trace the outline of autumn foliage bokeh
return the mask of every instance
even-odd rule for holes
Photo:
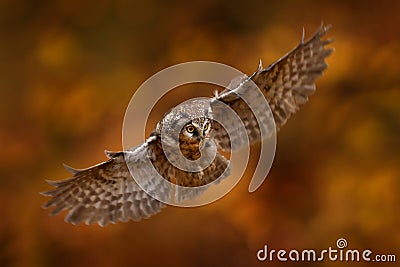
[[[114,1],[20,1],[2,0],[0,4],[0,212],[0,266],[266,266],[256,260],[256,252],[266,244],[275,249],[310,248],[321,250],[334,245],[338,238],[346,238],[351,248],[370,249],[377,253],[393,253],[400,261],[400,63],[400,30],[400,1],[241,1]],[[70,176],[60,165],[64,162],[78,168],[83,168],[105,160],[103,150],[121,150],[122,123],[125,109],[136,88],[154,73],[174,64],[195,60],[209,60],[227,64],[249,74],[255,70],[260,58],[266,66],[294,47],[300,39],[303,25],[309,37],[318,27],[321,21],[334,25],[328,35],[336,39],[333,45],[335,52],[328,60],[329,68],[323,77],[317,81],[317,92],[279,133],[275,162],[267,180],[259,190],[251,194],[246,191],[256,162],[254,156],[245,177],[234,190],[221,200],[200,208],[167,208],[149,220],[106,226],[73,226],[63,222],[64,215],[52,217],[40,206],[47,200],[37,192],[50,189],[43,179],[61,179]],[[327,261],[311,264],[316,267],[336,265]],[[152,120],[159,120],[162,112]]]

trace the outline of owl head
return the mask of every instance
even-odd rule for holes
[[[181,133],[188,139],[194,142],[198,141],[199,142],[209,137],[212,122],[209,118],[203,117],[199,117],[201,118],[196,118],[192,120],[184,126]]]
[[[212,120],[206,117],[201,117],[193,119],[184,126],[181,131],[179,139],[179,143],[180,149],[184,156],[189,159],[193,160],[197,160],[201,155],[201,151],[206,144],[209,137],[212,126]]]
[[[181,152],[188,158],[194,160],[198,158],[202,149],[206,144],[211,132],[212,126],[212,113],[209,99],[200,99],[196,98],[184,102],[175,107],[165,114],[161,122],[157,125],[156,132],[160,133],[164,136],[166,144],[174,147],[178,142]],[[180,134],[178,139],[175,138],[176,134],[176,130]]]

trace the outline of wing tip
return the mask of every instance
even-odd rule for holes
[[[321,36],[325,35],[332,27],[332,24],[326,24],[325,26],[325,24],[322,20],[319,28],[317,32],[318,35]]]
[[[74,168],[64,163],[62,163],[63,167],[68,171],[74,175],[79,173],[81,171],[79,170]]]
[[[113,156],[115,153],[109,150],[104,150],[104,153],[108,159],[114,158],[113,157]]]
[[[59,185],[59,181],[57,180],[51,180],[45,179],[45,182],[50,185],[56,187]],[[39,192],[42,193],[44,192]],[[46,190],[45,192],[47,192]]]
[[[50,191],[42,191],[38,193],[42,196],[50,196],[52,195],[48,192]]]
[[[305,27],[302,28],[302,33],[301,38],[298,44],[294,49],[294,50],[304,45],[305,45],[313,40],[317,39],[321,39],[332,27],[332,25],[330,24],[325,25],[325,24],[322,20],[321,23],[319,27],[315,33],[310,38],[306,40],[305,37]],[[326,45],[331,43],[335,41],[333,38],[328,38],[330,39],[323,40],[323,45]]]
[[[104,150],[104,152],[106,156],[108,159],[112,159],[116,157],[117,156],[123,152],[113,152],[115,151]]]
[[[258,73],[262,72],[264,69],[262,65],[262,61],[260,58],[259,63],[257,69],[255,73],[255,74]]]

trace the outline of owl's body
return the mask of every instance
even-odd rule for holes
[[[275,63],[264,69],[260,65],[257,71],[250,77],[245,77],[212,98],[192,101],[174,108],[164,116],[145,143],[135,148],[120,152],[105,152],[109,160],[84,170],[76,170],[66,166],[67,169],[73,173],[73,177],[63,181],[47,181],[56,188],[42,194],[53,197],[44,207],[56,206],[50,214],[54,215],[65,209],[69,209],[66,221],[75,224],[82,222],[89,224],[97,222],[101,225],[121,221],[146,219],[159,211],[165,204],[148,195],[136,182],[127,166],[131,164],[140,170],[145,158],[149,158],[156,171],[166,180],[174,184],[186,187],[204,186],[229,175],[229,160],[215,150],[210,140],[222,151],[230,151],[231,145],[238,140],[230,140],[227,131],[213,118],[223,115],[216,102],[221,102],[233,109],[237,114],[245,126],[250,143],[259,142],[261,129],[272,130],[264,121],[272,116],[278,129],[285,124],[288,118],[299,109],[299,104],[304,104],[315,90],[315,81],[327,67],[324,59],[333,51],[324,47],[333,41],[320,39],[329,29],[322,26],[315,35],[306,42],[302,39],[298,46]],[[239,95],[245,93],[256,102],[259,97],[250,85],[255,83],[269,104],[272,114],[261,114],[261,124],[257,122],[255,115]],[[167,152],[169,147],[178,146],[185,160],[194,162],[215,154],[214,158],[206,168],[188,171],[171,164],[171,159],[179,161],[176,153]],[[145,177],[150,189],[169,194],[151,177]],[[189,198],[193,196],[182,196],[182,199]],[[172,131],[178,127],[178,133]],[[179,138],[173,138],[175,133]]]
[[[172,183],[182,186],[191,187],[202,186],[208,184],[221,176],[227,167],[229,162],[226,158],[219,154],[215,157],[212,163],[208,167],[203,170],[199,171],[188,172],[172,165],[165,154],[161,140],[161,132],[156,132],[153,136],[155,140],[150,142],[147,152],[153,165],[159,174],[165,179]],[[211,153],[208,148],[209,143],[203,143],[207,135],[191,138],[187,137],[187,127],[193,127],[191,126],[185,126],[185,127],[179,136],[179,146],[183,156],[189,160],[198,160],[203,153]],[[201,125],[202,129],[209,122],[209,129],[211,129],[211,121],[209,121],[203,117],[202,117],[191,122],[190,125]],[[202,145],[207,147],[205,147],[201,150]],[[200,127],[196,127],[194,128],[201,129]],[[199,124],[195,123],[199,120]]]

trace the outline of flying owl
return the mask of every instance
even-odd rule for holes
[[[151,176],[147,176],[143,166],[144,160],[147,156],[156,170],[166,181],[185,187],[196,187],[206,185],[229,174],[229,160],[217,151],[230,151],[235,140],[231,140],[225,128],[212,118],[222,112],[215,103],[223,103],[235,111],[245,126],[250,144],[260,141],[260,132],[264,125],[258,123],[251,109],[240,96],[240,92],[256,97],[255,91],[261,92],[269,104],[276,127],[278,131],[309,97],[315,90],[315,81],[327,67],[325,60],[334,49],[325,47],[334,40],[322,38],[330,28],[322,25],[309,40],[304,41],[304,31],[300,42],[294,49],[266,68],[261,66],[249,77],[245,77],[214,96],[204,100],[195,100],[173,108],[165,114],[147,140],[140,146],[120,152],[105,152],[109,160],[85,169],[78,170],[65,165],[66,169],[74,175],[69,179],[47,182],[56,188],[41,194],[52,197],[43,207],[55,206],[50,215],[55,215],[64,210],[69,210],[65,221],[74,224],[84,222],[88,224],[97,223],[102,226],[112,223],[131,220],[138,221],[156,214],[167,205],[147,194],[136,182],[127,166],[129,161],[138,174],[142,174],[148,187],[146,191],[157,190],[164,192]],[[163,146],[178,146],[184,158],[190,162],[195,162],[205,155],[212,153],[211,140],[218,149],[209,165],[202,170],[188,171],[177,167],[170,162],[170,157],[174,157],[174,153],[166,154]],[[162,131],[167,133],[180,121],[186,122],[180,129],[177,141],[161,141]],[[252,88],[249,83],[256,84],[259,88]],[[183,199],[195,196],[182,196]]]

